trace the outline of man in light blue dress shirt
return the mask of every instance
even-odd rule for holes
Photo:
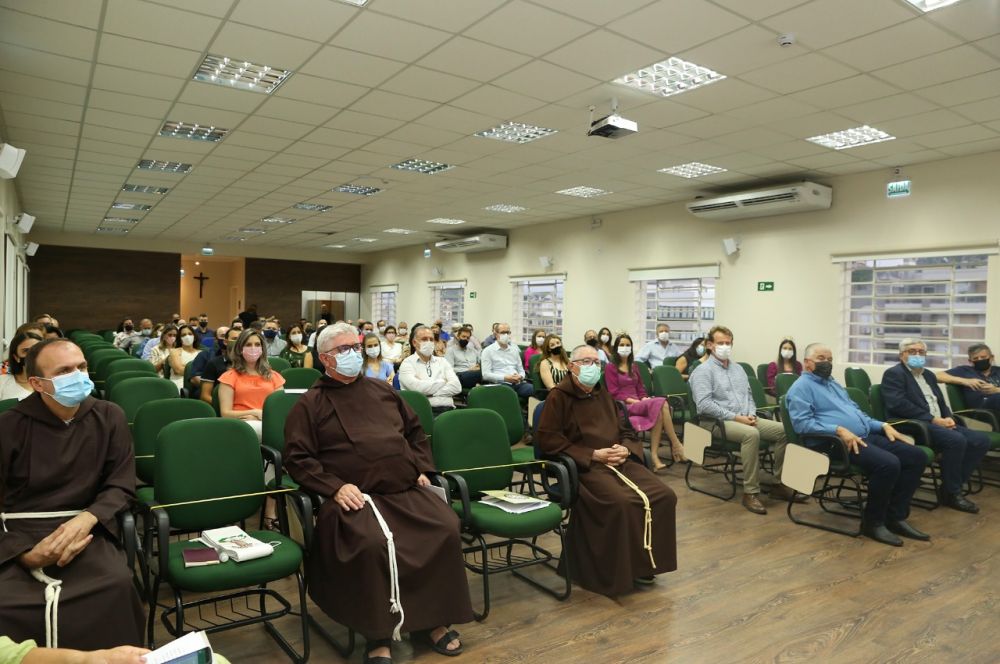
[[[684,349],[670,342],[670,328],[668,324],[660,322],[656,327],[656,339],[648,342],[636,353],[635,360],[647,364],[651,369],[657,366],[661,366],[666,358],[679,356],[683,353]]]
[[[526,376],[520,352],[516,345],[511,344],[510,335],[510,326],[506,323],[499,323],[497,327],[496,342],[484,348],[481,355],[481,367],[483,382],[490,384],[501,384],[509,386],[516,391],[519,397],[526,398],[533,394],[533,386],[531,382],[525,380]]]

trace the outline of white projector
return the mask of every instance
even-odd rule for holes
[[[612,114],[592,122],[588,135],[616,139],[633,134],[638,132],[638,126],[637,122],[626,119],[616,114]]]

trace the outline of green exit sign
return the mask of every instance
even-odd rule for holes
[[[474,291],[470,291],[469,296],[470,299],[476,299],[477,296],[477,292]]]
[[[911,181],[907,179],[908,180],[903,180],[888,182],[886,186],[886,196],[891,199],[909,196],[911,193]]]
[[[757,284],[757,290],[762,292],[765,291],[774,291],[774,281],[759,281]]]

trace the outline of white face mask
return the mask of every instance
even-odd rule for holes
[[[500,333],[497,337],[498,342],[505,345],[509,343],[510,339],[510,333]]]
[[[303,334],[292,334],[289,338],[292,343],[297,345],[297,344],[301,343]]]
[[[403,337],[407,336],[408,332],[408,328],[400,328],[398,331],[398,335]]]
[[[542,346],[544,343],[545,337],[541,336],[537,337],[536,337],[535,341],[538,346]]]
[[[727,360],[731,358],[732,352],[732,346],[729,344],[715,344],[713,352],[718,359],[723,360]]]
[[[382,326],[378,328],[378,330],[380,335],[384,335],[386,327],[384,326]]]
[[[669,338],[670,338],[669,332],[661,332],[657,334],[657,337],[660,342],[665,343],[669,342]]]
[[[182,345],[187,346],[191,346],[194,342],[194,335],[185,335],[181,337]]]
[[[609,343],[611,339],[610,336],[606,335],[601,335],[600,337],[600,341],[605,344]]]
[[[434,350],[435,344],[433,341],[424,341],[419,343],[418,347],[418,351],[420,355],[427,357],[431,356]]]
[[[365,351],[368,357],[373,358],[373,359],[378,357],[381,349],[377,346],[372,346],[367,348],[366,346]]]
[[[619,356],[623,358],[627,357],[631,354],[631,350],[632,350],[630,346],[618,346],[617,351]]]
[[[782,349],[780,352],[781,357],[786,360],[791,359],[794,355],[794,351],[790,349]]]

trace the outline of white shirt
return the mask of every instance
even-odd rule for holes
[[[662,365],[664,360],[669,357],[677,357],[683,353],[684,350],[672,343],[665,345],[658,340],[652,340],[644,345],[635,355],[635,360],[645,363],[652,367],[658,366]]]
[[[381,339],[381,349],[383,358],[391,363],[395,363],[399,362],[402,355],[402,345],[394,341],[391,342],[385,339]]]
[[[476,349],[472,348],[471,343],[464,349],[457,345],[449,347],[446,353],[445,357],[456,371],[469,371],[475,366],[480,364],[480,354]]]
[[[31,395],[34,390],[25,388],[16,382],[15,376],[11,374],[0,375],[0,400],[3,400],[15,398],[21,400]]]
[[[518,347],[510,343],[506,348],[501,348],[499,341],[484,348],[481,355],[481,369],[484,382],[493,383],[501,383],[505,381],[505,376],[515,374],[525,377],[525,372]]]
[[[453,396],[459,394],[462,390],[460,382],[455,372],[449,363],[443,357],[431,356],[427,362],[417,353],[413,353],[401,363],[398,374],[401,389],[417,391],[427,396],[432,407],[454,407]]]

